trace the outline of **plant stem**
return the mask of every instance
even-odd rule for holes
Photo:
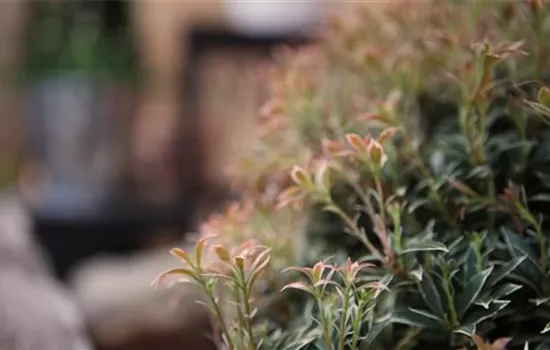
[[[249,349],[252,350],[256,350],[257,348],[253,334],[252,327],[252,315],[250,301],[250,292],[247,286],[248,286],[247,280],[245,274],[244,269],[238,267],[238,274],[236,277],[236,288],[237,294],[238,312],[239,322],[242,326],[248,337]],[[244,308],[244,316],[242,313],[241,300]],[[239,293],[240,290],[243,293]]]
[[[348,173],[344,170],[340,172],[346,175],[345,176],[348,181],[348,182],[357,193],[363,202],[367,213],[370,217],[374,217],[375,212],[371,202],[367,195],[366,194],[361,188],[356,181],[354,181]]]
[[[546,274],[547,268],[547,256],[546,239],[542,230],[541,226],[537,223],[536,219],[533,218],[532,223],[537,234],[538,242],[539,240],[539,245],[540,263],[543,274]]]
[[[490,170],[487,181],[487,190],[490,200],[495,201],[496,201],[496,191],[494,181],[494,175],[492,170]],[[488,216],[488,227],[494,228],[495,224],[495,213],[491,211],[489,211]]]
[[[325,345],[327,349],[328,350],[334,350],[334,347],[332,342],[330,329],[331,325],[327,319],[324,310],[322,302],[322,297],[318,295],[316,298],[317,300],[317,304],[319,309],[322,326],[323,330],[323,334]]]
[[[238,286],[234,286],[233,295],[236,305],[238,321],[239,324],[237,333],[240,339],[240,343],[243,344],[245,336],[244,335],[245,323],[242,312],[241,305],[241,299]]]
[[[388,235],[387,231],[386,220],[386,214],[384,202],[384,196],[381,182],[379,174],[375,174],[374,178],[376,189],[379,195],[378,206],[379,204],[379,211],[382,223],[383,223],[384,230],[384,234],[387,236]]]
[[[205,291],[208,296],[209,300],[212,305],[213,310],[223,334],[225,333],[228,350],[236,350],[227,327],[220,308],[214,296],[209,292],[207,287],[206,289],[206,284],[201,284]]]
[[[349,303],[350,286],[348,282],[346,282],[346,285],[344,291],[343,309],[343,313],[342,317],[340,321],[339,332],[339,337],[338,350],[344,350],[345,340],[345,330],[348,313]]]
[[[251,350],[256,350],[257,346],[255,341],[254,336],[252,329],[252,314],[249,299],[249,295],[248,291],[244,291],[244,298],[243,303],[244,301],[245,312],[246,330],[248,334],[249,337],[250,347]]]
[[[353,220],[348,214],[344,212],[341,208],[334,204],[333,208],[333,212],[339,216],[344,222],[352,231],[354,236],[356,236],[367,248],[372,254],[382,261],[385,261],[384,257],[380,251],[371,243],[365,234],[364,234]]]
[[[356,350],[357,348],[360,332],[361,328],[361,324],[363,313],[364,312],[363,307],[366,303],[362,302],[361,300],[358,304],[357,318],[356,316],[353,321],[352,338],[350,348],[352,350]]]
[[[529,210],[530,209],[521,205],[517,205],[516,208],[519,212],[520,216],[522,217],[532,226],[536,233],[539,244],[540,264],[542,272],[545,275],[547,271],[547,250],[546,239],[542,230],[541,226],[533,216]]]
[[[537,225],[536,229],[539,241],[540,247],[540,253],[541,267],[543,271],[544,274],[546,274],[547,268],[547,255],[546,240],[544,235],[540,227],[541,226],[537,224]]]
[[[449,287],[450,280],[449,279],[449,274],[446,267],[444,267],[443,269],[442,267],[443,279],[443,286],[444,292],[448,301],[448,306],[450,314],[452,326],[454,327],[458,325],[459,324],[456,309],[454,303],[454,298],[451,291]]]

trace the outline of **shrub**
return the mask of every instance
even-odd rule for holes
[[[472,349],[549,349],[550,339],[545,335],[550,317],[549,225],[546,202],[550,201],[550,128],[550,90],[547,86],[549,43],[543,39],[550,33],[549,9],[541,1],[477,2],[435,1],[421,4],[391,4],[378,11],[357,3],[333,21],[318,43],[306,48],[281,53],[273,79],[273,98],[265,105],[263,130],[251,155],[234,171],[249,206],[234,206],[216,225],[222,245],[213,246],[227,273],[202,270],[183,258],[193,270],[175,270],[203,284],[208,295],[215,295],[213,285],[221,283],[233,290],[236,314],[226,322],[222,332],[228,349]],[[225,247],[256,238],[261,244],[230,255]],[[210,305],[221,321],[224,316],[216,311],[222,300],[212,297]],[[260,309],[255,322],[251,322],[253,297]],[[284,265],[308,266],[290,269],[288,274],[279,274]],[[235,227],[235,212],[242,214]],[[268,265],[268,254],[277,263]]]

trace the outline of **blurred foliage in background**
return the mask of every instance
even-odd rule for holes
[[[66,1],[60,2],[38,1],[29,3],[30,16],[26,42],[27,48],[25,63],[23,69],[25,78],[33,80],[67,71],[75,71],[85,73],[92,76],[114,79],[133,80],[137,78],[137,65],[133,38],[130,32],[128,2],[116,0],[117,1]]]

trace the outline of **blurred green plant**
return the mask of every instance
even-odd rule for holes
[[[127,27],[128,22],[124,15],[128,16],[124,1],[118,1],[74,2],[70,1],[56,2],[37,2],[29,3],[29,9],[30,15],[25,44],[26,49],[23,67],[23,78],[32,80],[41,79],[69,72],[77,72],[100,78],[120,79],[134,81],[138,76],[136,57],[133,39]],[[117,14],[121,16],[119,26],[107,18]],[[114,11],[118,5],[121,11]]]

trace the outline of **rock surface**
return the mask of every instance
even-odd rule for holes
[[[186,284],[169,289],[165,288],[155,289],[151,287],[151,283],[158,274],[167,269],[178,266],[178,261],[168,253],[169,248],[160,248],[151,252],[144,252],[128,257],[97,257],[76,268],[71,283],[86,316],[93,336],[101,350],[166,350],[171,349],[214,350],[215,348],[209,339],[210,321],[204,307],[195,302],[200,298],[200,293],[190,285]]]
[[[70,293],[55,281],[48,268],[48,264],[31,234],[29,218],[21,203],[14,196],[4,195],[0,199],[0,349],[5,350],[88,350],[92,349],[86,334],[82,316]]]

